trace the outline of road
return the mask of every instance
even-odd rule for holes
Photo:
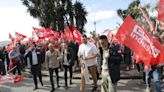
[[[49,80],[49,77],[47,76],[43,76],[44,87],[39,84],[39,86],[38,84],[39,88],[40,89],[33,91],[33,82],[32,78],[28,77],[25,77],[25,78],[22,82],[15,84],[8,82],[10,83],[5,83],[0,85],[0,92],[50,92],[51,88]],[[142,80],[138,79],[122,79],[118,82],[117,91],[118,92],[144,92],[146,86],[145,84],[141,84],[140,81]],[[80,80],[81,79],[77,78],[73,79],[73,84],[71,85],[69,85],[68,89],[65,89],[64,86],[64,79],[62,78],[60,78],[60,86],[61,86],[60,88],[56,88],[55,92],[79,92]],[[87,84],[86,87],[86,92],[91,92],[92,86],[91,87],[92,82],[91,84]],[[100,88],[101,80],[98,80],[98,87],[97,91],[94,92],[100,92]],[[64,73],[60,72],[60,76],[62,76],[62,74]],[[54,77],[54,81],[55,79],[57,77]],[[151,91],[154,92],[156,91]],[[151,86],[153,87],[155,86]],[[153,89],[155,88],[151,88]],[[164,92],[164,88],[163,91]]]

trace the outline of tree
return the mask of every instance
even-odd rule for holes
[[[81,3],[77,1],[74,5],[75,13],[76,24],[77,28],[81,33],[84,32],[85,32],[84,27],[84,26],[87,22],[87,21],[86,17],[87,13],[85,10],[85,9],[82,4],[83,3]]]
[[[120,16],[123,20],[127,17],[126,16],[130,15],[135,19],[139,18],[141,15],[139,11],[136,7],[138,7],[140,3],[140,1],[138,0],[137,0],[133,1],[133,2],[129,4],[128,8],[124,10],[120,9],[117,10],[117,12],[118,16]]]
[[[95,30],[94,30],[90,32],[91,35],[95,40],[97,36],[96,34],[97,34]]]
[[[81,33],[84,32],[84,26],[87,22],[86,18],[87,12],[84,7],[82,3],[78,1],[77,1],[73,4],[72,5],[72,0],[21,0],[24,6],[25,5],[27,7],[27,11],[29,12],[31,16],[39,20],[40,27],[41,26],[47,28],[51,28],[57,31],[64,31],[65,26],[67,25],[71,28],[72,24],[73,26],[74,24]]]
[[[120,18],[122,18],[123,21],[126,17],[126,16],[130,15],[134,18],[132,19],[135,19],[139,25],[144,25],[147,30],[153,35],[160,37],[160,34],[162,34],[162,32],[159,27],[160,23],[158,23],[157,29],[157,33],[152,33],[155,31],[149,31],[150,29],[150,27],[143,16],[139,8],[140,7],[146,14],[150,19],[150,20],[155,28],[157,21],[157,16],[152,16],[149,14],[156,11],[157,13],[157,6],[158,6],[157,2],[155,6],[150,6],[150,4],[147,4],[141,7],[142,6],[138,6],[140,5],[140,0],[136,0],[134,1],[133,2],[129,4],[128,8],[124,10],[120,9],[117,10],[117,13]]]
[[[124,10],[120,9],[117,10],[118,17],[119,16],[124,20],[128,15],[132,15],[130,16],[137,21],[139,25],[144,25],[148,31],[149,29],[150,31],[150,28],[148,24],[143,16],[143,15],[140,9],[139,8],[139,7],[142,8],[142,9],[146,14],[149,18],[150,17],[151,20],[153,24],[154,27],[156,23],[156,18],[149,15],[148,10],[149,8],[150,10],[150,5],[148,4],[142,7],[138,5],[140,5],[140,0],[136,0],[134,1],[133,2],[129,4],[128,8]]]

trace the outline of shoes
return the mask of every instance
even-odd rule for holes
[[[68,86],[63,87],[66,89],[68,89]]]
[[[35,86],[33,89],[33,90],[37,90],[39,88]]]
[[[43,83],[41,81],[41,86],[43,86]]]
[[[49,92],[54,92],[55,90],[55,88],[54,88]]]
[[[61,86],[57,85],[57,89],[58,88]]]
[[[130,70],[129,67],[126,67],[126,71],[129,71]]]
[[[72,81],[70,79],[70,85],[72,85]]]
[[[97,86],[94,86],[92,90],[92,92],[96,91],[97,90]]]

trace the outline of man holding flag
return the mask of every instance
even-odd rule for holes
[[[13,46],[11,52],[10,50],[9,55],[10,63],[14,66],[10,67],[13,68],[13,74],[15,75],[17,69],[18,71],[18,75],[21,75],[21,71],[20,62],[20,56],[19,58],[20,55],[18,51],[17,52],[17,47],[15,46]]]

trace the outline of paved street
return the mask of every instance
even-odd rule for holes
[[[33,89],[33,83],[32,79],[26,79],[20,83],[16,84],[8,83],[6,83],[2,85],[0,85],[0,88],[1,92],[49,92],[51,88],[50,87],[49,79],[50,78],[46,77],[44,79],[44,85],[42,88],[39,84],[39,89],[35,91],[31,90]],[[118,92],[143,92],[144,90],[144,85],[141,85],[137,84],[137,81],[139,80],[121,80],[118,84]],[[69,85],[69,88],[67,89],[64,88],[64,84],[63,79],[60,81],[60,85],[61,87],[56,89],[56,92],[65,92],[63,91],[70,92],[79,92],[79,88],[80,80],[78,79],[74,79],[73,81],[73,85]],[[87,85],[86,88],[86,92],[91,92],[91,91],[92,86],[91,85]],[[97,91],[95,92],[100,92],[100,81],[99,79],[98,84],[99,86]]]
[[[0,85],[0,92],[50,92],[51,87],[50,86],[49,78],[48,76],[44,76],[43,79],[44,84],[43,88],[39,83],[39,89],[35,91],[31,90],[33,89],[33,83],[32,78],[27,78],[26,76],[25,80],[17,84],[9,83],[7,83]],[[140,79],[121,79],[118,83],[118,88],[117,86],[118,92],[144,92],[145,84],[142,84],[140,83]],[[55,92],[79,92],[80,79],[75,77],[80,75],[78,74],[76,74],[74,75],[73,84],[68,86],[70,87],[67,89],[64,88],[64,79],[62,78],[60,78],[60,86],[61,86],[60,88],[56,88]],[[86,92],[91,92],[92,86],[88,84],[87,86],[86,84]],[[97,91],[94,92],[100,92],[100,83],[101,83],[99,79],[98,84],[99,85]],[[64,72],[60,72],[60,77],[63,73]],[[164,92],[164,90],[162,91]],[[153,90],[152,92],[154,92]]]

